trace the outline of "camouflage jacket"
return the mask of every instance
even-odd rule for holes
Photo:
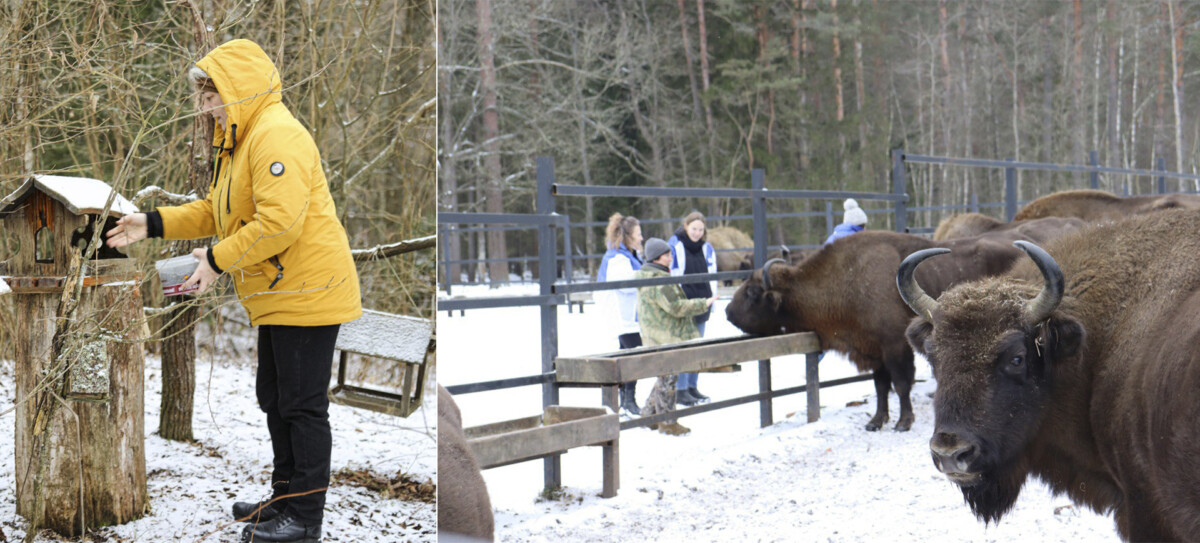
[[[646,287],[639,287],[637,312],[638,320],[644,345],[649,346],[677,343],[701,337],[693,317],[706,312],[706,298],[687,299],[681,287],[677,283]],[[635,279],[669,276],[669,272],[648,264],[635,273]]]

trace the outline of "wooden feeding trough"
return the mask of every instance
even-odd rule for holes
[[[497,467],[564,452],[572,448],[596,445],[603,447],[603,497],[615,497],[619,482],[618,447],[620,424],[617,414],[604,408],[549,406],[542,415],[523,418],[464,429],[467,441],[481,469]]]
[[[41,518],[41,525],[68,536],[76,536],[89,528],[126,522],[142,515],[147,505],[144,446],[142,303],[138,288],[140,277],[134,260],[104,246],[85,263],[81,285],[67,282],[72,260],[81,259],[97,228],[111,228],[117,219],[138,209],[118,194],[103,225],[99,220],[113,189],[96,179],[34,175],[0,202],[0,216],[11,249],[2,269],[16,307],[15,346],[17,406],[15,459],[16,463],[17,512],[27,518]],[[61,298],[73,295],[76,286],[82,289],[71,325],[55,350],[54,342]],[[44,470],[38,470],[36,443],[44,444]]]
[[[772,423],[771,401],[770,358],[807,352],[806,361],[807,382],[804,387],[808,395],[809,417],[811,423],[819,414],[816,353],[819,349],[819,342],[815,334],[806,332],[763,337],[745,335],[731,338],[701,339],[676,344],[640,348],[580,357],[561,358],[555,359],[555,381],[560,386],[590,386],[602,388],[602,403],[614,412],[618,410],[618,388],[620,384],[640,379],[687,372],[717,371],[743,361],[759,361],[760,393],[754,397],[721,401],[668,413],[661,413],[618,424],[622,428],[645,426],[692,412],[708,411],[734,402],[759,401],[761,420],[764,427]],[[615,471],[619,463],[619,449],[615,440],[606,448],[604,458],[605,497],[615,496],[619,482]]]
[[[421,406],[428,361],[436,349],[431,320],[368,310],[364,310],[362,317],[342,325],[335,347],[340,353],[336,384],[329,394],[331,402],[398,416],[407,417]],[[350,353],[393,361],[402,365],[398,392],[347,384],[347,370]]]

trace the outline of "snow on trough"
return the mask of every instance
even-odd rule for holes
[[[160,361],[153,356],[146,359],[145,397],[146,459],[151,512],[146,517],[128,524],[103,528],[79,541],[147,542],[186,541],[237,542],[242,525],[231,523],[230,507],[234,501],[254,501],[267,496],[271,465],[271,449],[264,416],[257,405],[252,351],[243,348],[235,357],[245,362],[235,363],[203,353],[198,357],[193,421],[196,443],[189,444],[165,440],[157,435],[161,396]],[[376,476],[393,477],[401,473],[418,482],[436,481],[436,394],[430,386],[421,408],[406,419],[331,404],[330,419],[333,432],[332,473],[342,469],[365,470]],[[375,491],[334,482],[327,496],[323,542],[359,542],[436,541],[436,507],[432,503],[384,498]],[[16,541],[25,536],[27,521],[15,513],[14,444],[14,412],[0,418],[0,541]],[[0,411],[13,406],[13,361],[0,361]],[[61,541],[48,532],[41,532],[35,541]],[[253,341],[240,337],[236,343],[253,345]],[[213,344],[212,338],[202,338],[197,343]]]
[[[880,433],[862,430],[876,408],[871,381],[821,390],[821,421],[807,424],[804,393],[775,400],[775,425],[760,430],[756,403],[680,419],[693,432],[678,438],[643,429],[623,430],[620,441],[621,486],[617,498],[601,499],[600,448],[575,449],[562,456],[564,495],[542,500],[542,461],[529,462],[483,471],[496,515],[496,535],[500,541],[947,541],[1118,541],[1112,518],[1072,504],[1066,496],[1053,496],[1038,480],[1028,482],[1013,511],[996,526],[977,521],[962,500],[961,492],[934,469],[928,447],[933,421],[931,394],[936,387],[926,363],[918,357],[917,384],[913,393],[916,422],[911,432],[898,433],[889,429],[898,416],[898,398],[891,394],[891,423]],[[505,308],[438,314],[439,381],[446,385],[536,374],[540,371],[538,308]],[[528,416],[541,412],[538,387],[456,396],[466,427]],[[617,350],[593,304],[582,314],[559,307],[559,355],[579,355]],[[718,401],[757,392],[757,364],[745,363],[739,374],[701,374],[698,388]],[[776,358],[772,369],[775,389],[804,383],[803,356]],[[821,362],[821,381],[856,374],[852,364],[835,352]],[[561,389],[562,405],[599,407],[598,389]],[[719,301],[708,326],[708,338],[739,334],[724,318],[725,301]],[[491,290],[490,295],[536,294],[536,286]],[[638,382],[638,400],[647,398],[653,379]],[[455,287],[455,294],[474,295],[473,287]]]

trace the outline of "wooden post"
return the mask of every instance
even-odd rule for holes
[[[810,352],[806,354],[806,388],[805,388],[807,399],[807,420],[809,423],[816,422],[820,417],[819,390],[820,389],[818,365],[819,363],[819,353]]]
[[[142,303],[136,281],[84,289],[76,320],[81,326],[71,334],[86,341],[101,343],[109,365],[109,388],[106,402],[62,402],[48,421],[37,422],[34,401],[20,401],[17,406],[15,447],[17,512],[28,519],[41,518],[40,525],[70,538],[81,535],[81,523],[87,529],[128,522],[142,516],[148,505],[145,464],[143,390]],[[53,362],[51,356],[59,294],[14,293],[18,319],[15,346],[17,399],[28,399]],[[35,434],[46,440],[43,477],[39,497],[34,492],[39,459],[34,450]]]
[[[606,498],[616,497],[619,487],[619,440],[612,440],[605,443],[602,447],[602,457],[603,485],[601,497]],[[619,413],[619,385],[604,385],[602,389],[602,403],[614,413]]]
[[[759,393],[771,392],[772,388],[771,377],[771,359],[758,360],[759,378]],[[764,397],[760,402],[760,426],[764,428],[773,424],[773,400],[769,397]]]

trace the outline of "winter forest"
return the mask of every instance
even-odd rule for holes
[[[444,211],[529,212],[534,204],[535,156],[553,156],[559,183],[685,187],[748,187],[750,168],[765,168],[767,188],[884,191],[890,188],[890,151],[898,147],[917,154],[1084,165],[1094,150],[1101,165],[1151,170],[1161,157],[1169,171],[1194,172],[1200,151],[1200,109],[1188,93],[1194,85],[1200,5],[1176,1],[991,1],[983,2],[843,0],[632,0],[559,2],[548,0],[444,0],[439,7],[439,134],[441,161],[439,208]],[[954,167],[910,166],[910,207],[1001,201],[1004,171]],[[678,218],[693,208],[713,216],[748,213],[749,201],[587,198],[560,201],[558,211],[577,221],[603,221],[614,211],[650,218]],[[535,255],[533,234],[467,232],[442,238],[450,259]],[[1085,187],[1086,175],[1019,173],[1019,197],[1023,202],[1060,189]],[[771,231],[771,243],[815,243],[825,236],[824,222],[780,221]],[[1099,187],[1122,195],[1151,192],[1153,179],[1106,175]],[[505,263],[449,268],[454,277],[489,274],[493,281],[507,279]],[[602,253],[602,227],[593,227],[575,243],[575,254]],[[821,202],[772,203],[771,212],[820,210]],[[940,211],[916,214],[918,226],[936,226]],[[645,235],[669,235],[667,226],[654,225]]]
[[[256,332],[235,288],[247,271],[229,268],[204,295],[164,297],[154,262],[216,245],[217,237],[192,241],[150,239],[119,251],[102,245],[117,217],[203,200],[248,152],[214,149],[214,113],[198,112],[202,93],[189,81],[188,69],[221,45],[240,38],[260,46],[283,85],[277,95],[319,149],[319,167],[349,245],[345,261],[357,276],[362,309],[423,329],[423,342],[415,341],[421,378],[432,395],[432,317],[435,279],[436,96],[435,1],[25,0],[0,3],[0,197],[29,185],[34,175],[99,179],[118,195],[106,209],[107,187],[88,217],[109,219],[103,230],[90,226],[47,240],[22,235],[7,213],[27,207],[21,197],[7,210],[0,240],[5,278],[35,276],[0,298],[0,541],[237,541],[244,525],[232,519],[229,507],[236,500],[258,501],[271,482],[272,451],[266,418],[256,397]],[[435,531],[436,439],[431,421],[435,406],[420,399],[404,417],[340,405],[328,407],[334,436],[325,541],[393,541],[432,538]],[[375,345],[353,351],[346,381],[366,387],[392,390],[406,377],[407,364],[396,363],[385,334],[360,333]],[[71,213],[57,202],[82,201],[87,195],[69,188],[49,201],[39,220],[73,228]],[[93,374],[112,390],[90,398],[76,394],[92,352],[112,368]],[[317,295],[341,284],[300,285],[292,293]],[[344,324],[337,348],[343,355],[356,338]],[[43,248],[65,260],[43,260]],[[121,437],[113,449],[96,443]],[[38,282],[57,275],[57,287]]]

